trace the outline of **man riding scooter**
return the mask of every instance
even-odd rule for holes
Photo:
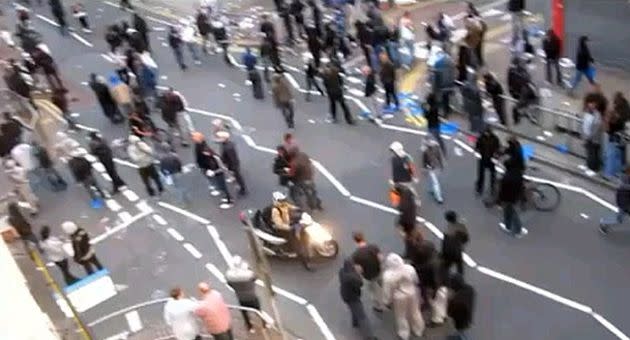
[[[313,223],[312,218],[307,214],[302,214],[299,208],[288,202],[286,195],[281,192],[273,192],[273,203],[271,207],[270,217],[271,227],[277,232],[280,237],[285,238],[288,242],[290,249],[296,253],[307,270],[311,270],[308,264],[308,244],[307,235],[303,232],[303,226]]]

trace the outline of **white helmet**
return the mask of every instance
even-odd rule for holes
[[[281,201],[285,201],[286,199],[286,195],[283,193],[279,191],[274,191],[272,195],[274,203],[280,202]]]
[[[311,216],[307,213],[302,213],[301,218],[299,223],[303,225],[309,225],[313,224],[313,220]]]
[[[61,224],[61,227],[66,234],[71,235],[75,233],[78,229],[78,227],[74,222],[70,221],[66,221]]]

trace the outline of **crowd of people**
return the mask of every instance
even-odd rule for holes
[[[430,89],[421,102],[429,134],[422,143],[421,171],[400,142],[391,143],[391,201],[400,213],[395,223],[405,245],[404,254],[384,254],[360,232],[353,233],[356,249],[339,270],[340,295],[351,312],[352,326],[359,329],[364,340],[376,338],[361,298],[365,285],[376,314],[392,309],[399,339],[422,336],[426,328],[442,325],[449,316],[456,329],[449,339],[463,339],[474,318],[475,289],[464,280],[464,250],[470,241],[467,228],[455,211],[445,213],[446,227],[440,250],[424,237],[417,222],[419,172],[425,171],[431,193],[439,205],[445,201],[439,175],[445,168],[446,149],[441,134],[441,117],[451,114],[450,97],[459,86],[472,131],[478,134],[475,147],[480,156],[475,191],[481,197],[486,191],[486,172],[490,172],[488,203],[503,206],[503,229],[516,238],[524,235],[517,207],[523,199],[525,162],[520,142],[512,136],[504,146],[485,120],[478,80],[480,74],[501,124],[507,125],[505,94],[517,100],[510,117],[516,125],[529,108],[539,103],[538,89],[527,68],[527,54],[533,51],[523,21],[524,1],[509,1],[508,8],[513,17],[512,60],[507,73],[507,92],[494,74],[488,71],[482,49],[487,26],[476,7],[469,1],[464,19],[465,37],[453,43],[454,21],[443,13],[424,27],[432,55],[436,55]],[[241,57],[256,100],[264,100],[263,82],[268,82],[274,103],[291,132],[284,135],[271,169],[294,203],[305,211],[324,210],[315,185],[313,163],[294,137],[296,107],[294,91],[286,76],[281,54],[283,45],[292,50],[301,42],[309,53],[304,62],[307,102],[315,92],[328,99],[330,119],[336,123],[338,106],[350,126],[357,120],[346,103],[344,62],[358,51],[365,59],[361,69],[365,79],[364,94],[373,122],[389,119],[400,107],[397,85],[399,68],[414,65],[416,36],[419,32],[409,12],[405,12],[397,23],[390,25],[374,2],[330,4],[333,20],[324,21],[324,11],[315,0],[274,1],[285,32],[279,32],[269,13],[260,16],[258,51],[248,47]],[[196,130],[185,97],[173,88],[158,90],[159,69],[152,57],[149,25],[127,0],[121,0],[121,7],[131,11],[130,20],[109,24],[104,37],[117,68],[108,76],[90,74],[88,83],[106,119],[115,125],[127,123],[129,136],[122,142],[126,154],[136,168],[149,196],[157,196],[171,186],[182,203],[190,202],[189,190],[185,187],[180,152],[192,144],[192,153],[201,175],[209,180],[210,195],[221,196],[220,208],[228,209],[235,201],[229,183],[236,182],[239,197],[247,196],[248,190],[231,129],[224,121],[214,120],[210,137]],[[1,124],[3,165],[15,193],[36,215],[40,202],[31,187],[33,178],[45,179],[54,190],[63,191],[68,184],[56,169],[59,160],[64,160],[76,182],[84,186],[91,200],[101,200],[124,190],[127,181],[120,177],[114,161],[114,146],[97,132],[90,133],[88,150],[82,149],[77,141],[45,118],[32,91],[46,86],[39,79],[43,73],[54,103],[71,130],[76,127],[68,107],[67,92],[51,53],[38,32],[31,26],[29,10],[19,9],[16,33],[21,47],[31,58],[7,61],[4,77],[8,87],[20,96],[34,119],[26,125],[16,114],[5,113]],[[604,95],[597,91],[585,95],[582,130],[589,168],[613,177],[621,173],[625,160],[625,124],[630,116],[630,105],[621,93],[615,94],[611,110]],[[231,67],[237,63],[229,52],[232,41],[226,20],[205,4],[197,8],[194,20],[182,20],[168,28],[167,42],[181,71],[202,63],[202,54],[222,53],[225,63]],[[174,288],[163,314],[178,339],[200,339],[197,317],[204,321],[207,331],[217,339],[232,339],[230,313],[220,294],[203,282],[198,287],[202,301],[188,299],[181,288]],[[9,205],[10,222],[29,247],[34,243],[59,267],[67,284],[76,282],[60,239],[45,225],[38,238],[17,204]],[[253,287],[256,277],[243,260],[235,258],[225,276],[243,307],[261,309]],[[95,254],[87,231],[69,220],[60,226],[74,247],[73,258],[89,274],[102,266]],[[559,65],[560,40],[550,29],[543,41],[547,81],[564,87]],[[593,61],[584,36],[577,51],[576,74],[569,90],[575,89],[583,75],[595,84]],[[270,218],[275,227],[294,236],[287,197],[274,194],[274,203]],[[98,158],[112,182],[112,190],[104,190],[94,175],[86,151]],[[62,1],[50,0],[51,11],[63,35],[68,33]],[[85,33],[92,32],[87,13],[79,2],[71,10]],[[25,142],[23,129],[30,126],[41,146]],[[495,165],[501,164],[506,170],[497,185]],[[248,312],[242,312],[248,330],[254,331]],[[378,85],[384,90],[384,107],[378,102]],[[620,221],[627,210],[622,210],[610,224]],[[160,112],[163,125],[153,121]],[[628,192],[626,175],[622,193]]]

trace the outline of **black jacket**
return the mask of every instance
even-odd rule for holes
[[[338,98],[343,96],[343,81],[337,69],[332,66],[324,71],[322,76],[324,84],[326,88],[327,94],[332,98]]]
[[[111,94],[107,85],[103,83],[95,81],[92,81],[88,84],[95,94],[99,102],[102,107],[108,107],[115,104],[114,100]]]
[[[289,10],[290,10],[291,15],[293,15],[296,19],[296,21],[301,22],[303,22],[303,12],[305,8],[305,7],[304,3],[300,0],[293,0],[290,4]]]
[[[546,55],[546,58],[552,60],[558,60],[560,56],[560,39],[554,34],[547,34],[544,39],[542,45],[543,45],[543,49]]]
[[[168,124],[177,122],[177,113],[185,110],[184,104],[179,95],[172,93],[165,93],[161,101],[161,105],[162,117],[165,122],[170,123]]]
[[[302,152],[297,152],[292,158],[290,164],[289,176],[294,182],[312,181],[314,177],[314,173],[311,162],[309,157],[306,153]]]
[[[221,169],[219,162],[217,159],[218,157],[210,148],[205,141],[204,142],[195,144],[195,151],[196,161],[198,166],[201,170],[205,170],[220,171]]]
[[[180,160],[178,156],[175,152],[168,152],[160,157],[160,168],[162,173],[169,174],[176,174],[182,172],[182,165]]]
[[[274,24],[269,21],[263,21],[260,26],[260,31],[265,34],[268,39],[273,39],[271,40],[276,41],[276,36]]]
[[[21,213],[16,214],[18,215],[13,216],[9,216],[8,221],[9,225],[11,225],[18,233],[22,238],[30,236],[33,234],[32,227],[31,225]]]
[[[228,169],[232,171],[238,171],[240,167],[240,163],[238,155],[236,149],[235,144],[231,141],[227,140],[222,143],[222,149],[221,158],[223,162]]]
[[[365,85],[364,93],[365,97],[371,97],[376,91],[376,82],[375,77],[376,79],[374,72],[370,72],[370,74],[368,74],[366,78]]]
[[[362,278],[355,268],[353,263],[350,259],[344,260],[343,267],[339,271],[340,291],[341,297],[344,302],[349,303],[354,302],[360,300],[361,296],[361,288],[363,284]]]
[[[135,30],[136,30],[143,35],[146,35],[150,30],[146,22],[141,16],[136,13],[133,16],[133,25]]]
[[[476,294],[473,287],[468,284],[466,284],[460,276],[456,276],[456,278],[452,280],[450,284],[452,292],[448,300],[447,307],[447,315],[453,320],[455,328],[458,330],[463,330],[467,329],[471,326],[473,319],[473,314],[476,296]]]
[[[290,167],[290,163],[286,157],[279,155],[275,157],[273,164],[273,173],[279,177],[279,183],[281,186],[285,186],[288,184],[289,178],[287,171],[285,169]]]
[[[526,69],[521,66],[511,65],[508,70],[507,78],[508,88],[510,94],[514,99],[519,99],[523,88],[529,83],[530,77]]]
[[[449,226],[449,228],[445,234],[442,243],[442,250],[441,254],[442,258],[446,259],[450,259],[457,260],[462,258],[462,254],[464,247],[469,241],[469,236],[465,226],[462,224],[458,223],[454,226]]]
[[[436,129],[440,127],[439,106],[438,108],[437,102],[434,95],[429,95],[427,99],[423,106],[425,113],[427,121],[427,125],[429,129]]]
[[[626,175],[622,175],[622,181],[621,185],[617,188],[616,195],[616,203],[619,209],[625,212],[630,212],[630,176]]]
[[[101,163],[108,164],[113,164],[113,154],[111,149],[108,145],[106,141],[102,139],[97,139],[90,141],[89,146],[90,153],[97,157]]]
[[[417,206],[415,200],[415,196],[411,190],[404,185],[396,185],[396,188],[399,193],[400,197],[400,202],[398,206],[399,215],[397,223],[405,232],[409,232],[415,228],[416,224],[417,210]]]
[[[208,18],[206,14],[202,13],[198,13],[196,17],[196,22],[197,28],[200,34],[200,35],[205,36],[211,33],[211,27],[208,21]]]
[[[594,60],[589,49],[587,44],[585,42],[580,44],[577,51],[576,58],[576,69],[580,71],[586,71]]]
[[[513,12],[519,12],[524,10],[525,8],[525,0],[509,0],[507,8],[508,8],[508,11]]]
[[[86,158],[79,156],[81,157],[74,157],[69,160],[68,164],[72,173],[74,177],[77,182],[82,182],[89,178],[92,174],[91,169],[91,164]]]
[[[171,31],[168,35],[168,42],[170,47],[174,49],[177,49],[181,47],[182,41],[180,35],[176,32]]]
[[[75,261],[79,262],[92,256],[87,256],[94,253],[94,252],[90,244],[90,238],[87,232],[83,228],[79,228],[76,232],[71,235],[71,241],[74,253],[74,257]]]
[[[487,133],[484,132],[477,140],[475,147],[475,150],[480,153],[482,160],[488,161],[498,153],[500,149],[500,143],[498,138],[495,134],[491,132]]]
[[[382,63],[381,68],[379,73],[380,79],[383,84],[384,85],[389,84],[393,84],[396,80],[396,72],[395,67],[393,63],[389,61]]]
[[[413,181],[413,160],[408,156],[401,157],[397,155],[393,155],[391,158],[392,174],[392,179],[394,183],[405,183]]]

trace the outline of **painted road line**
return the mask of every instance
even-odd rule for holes
[[[100,130],[90,127],[80,124],[75,124],[76,127],[83,130],[91,132],[100,132]]]
[[[307,306],[305,305],[309,304],[307,300],[297,295],[287,291],[274,285],[273,284],[272,288],[274,292],[300,305]],[[262,280],[258,279],[257,281],[256,279],[256,284],[264,288],[264,284]]]
[[[107,61],[111,63],[115,63],[114,59],[110,56],[108,54],[102,53],[101,56]]]
[[[138,200],[139,199],[138,195],[134,192],[128,189],[124,190],[123,189],[122,193],[130,202],[134,202]]]
[[[221,282],[225,284],[227,281],[224,275],[215,265],[211,263],[207,263],[205,266],[208,271],[213,275]]]
[[[585,313],[589,314],[593,312],[592,308],[577,302],[561,296],[541,288],[535,286],[512,277],[493,270],[482,266],[478,266],[477,270],[484,274],[492,277],[501,281],[503,281],[519,287],[557,302],[564,305]]]
[[[210,221],[204,218],[193,213],[178,207],[165,202],[159,201],[158,205],[162,207],[178,213],[194,220],[202,224],[206,225],[210,223]]]
[[[349,191],[319,162],[315,160],[311,159],[311,163],[317,168],[320,173],[326,177],[329,181],[344,197],[348,197],[351,195]]]
[[[149,215],[148,213],[141,213],[132,217],[127,221],[115,227],[110,229],[102,234],[92,238],[90,244],[96,244],[101,242],[110,236],[122,230],[127,228],[134,223],[145,217]]]
[[[96,163],[98,161],[96,157],[88,153],[89,154],[85,154],[84,157],[88,162],[92,163]],[[95,165],[93,164],[92,164],[93,166]],[[98,168],[97,171],[99,171]],[[104,166],[103,169],[104,171]],[[101,164],[102,166],[102,163]]]
[[[255,148],[256,148],[257,145],[256,144],[252,138],[251,136],[247,135],[241,135],[242,138],[250,147]]]
[[[70,35],[78,41],[85,45],[89,47],[93,47],[93,44],[75,32],[71,32]]]
[[[202,256],[202,254],[198,251],[196,247],[189,243],[184,243],[183,246],[195,259],[200,259]]]
[[[380,210],[394,214],[399,214],[399,212],[394,208],[378,203],[368,200],[355,196],[350,196],[349,198],[350,200],[355,202],[361,204]]]
[[[169,224],[167,222],[161,215],[157,214],[153,214],[152,216],[155,221],[159,224],[161,225],[165,225]]]
[[[444,237],[443,233],[432,223],[428,221],[425,220],[420,223],[424,223],[424,224],[434,235],[440,239],[443,239]]]
[[[153,212],[153,210],[148,204],[145,200],[143,200],[136,204],[136,208],[142,212],[149,212],[149,213]]]
[[[176,240],[180,242],[181,242],[185,239],[184,238],[178,231],[173,228],[168,228],[166,231]]]
[[[427,132],[419,130],[401,126],[388,124],[381,124],[380,126],[385,129],[395,131],[407,133],[416,135],[425,136],[427,135]]]
[[[215,227],[211,225],[207,225],[207,230],[210,235],[212,238],[217,248],[228,266],[232,264],[232,255],[231,253],[225,244],[221,239],[216,227]]]
[[[99,162],[94,162],[93,164],[92,162],[92,166],[97,172],[101,173],[104,173],[106,170],[103,164]],[[86,156],[86,161],[87,159],[89,162],[89,158],[88,160]],[[85,155],[87,156],[89,155]]]
[[[105,180],[109,182],[112,182],[112,178],[106,173],[101,173],[101,175],[103,178]]]
[[[336,339],[323,319],[315,307],[311,304],[310,304],[305,307],[318,327],[324,336],[326,340],[334,340]]]
[[[135,164],[131,162],[116,158],[114,158],[114,162],[118,163],[118,164],[122,165],[136,169],[140,168]],[[94,130],[97,131],[99,130]]]
[[[141,330],[143,327],[138,311],[134,310],[125,314],[125,318],[127,321],[131,333],[135,333]]]
[[[35,16],[42,20],[56,27],[60,27],[60,25],[56,22],[51,19],[48,18],[42,15],[38,14]]]
[[[605,328],[620,339],[623,340],[630,340],[630,338],[627,336],[620,330],[601,315],[596,313],[591,313],[592,316]]]
[[[110,210],[114,212],[118,212],[122,207],[116,200],[112,199],[106,199],[105,202],[107,206]]]
[[[119,213],[118,216],[122,221],[123,223],[127,223],[131,221],[133,219],[132,215],[128,212],[127,211],[123,211]]]

